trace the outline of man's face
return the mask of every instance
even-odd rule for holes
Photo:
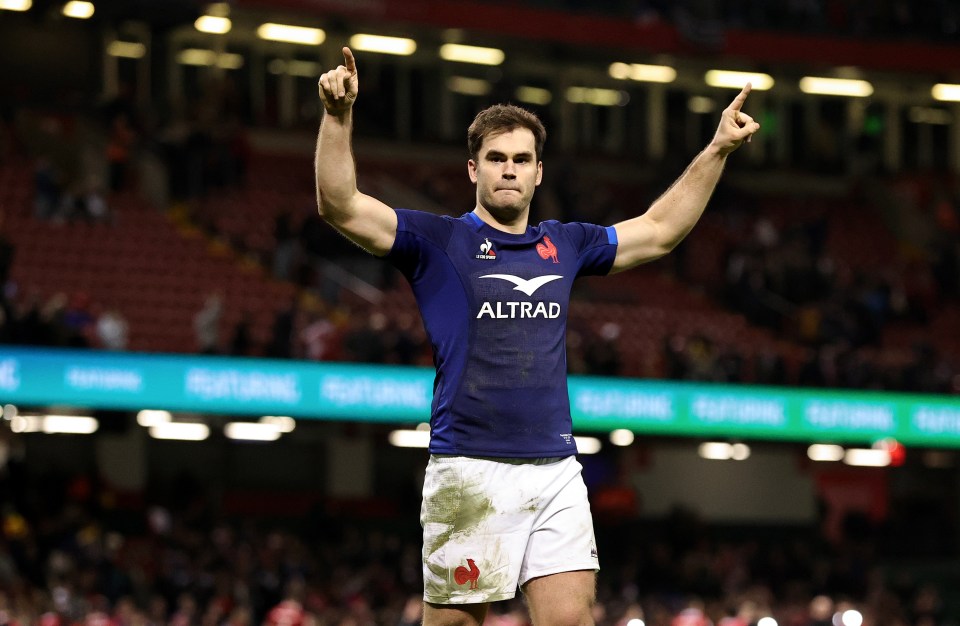
[[[525,128],[517,128],[509,131],[486,137],[483,142],[476,161],[468,160],[468,170],[471,181],[477,185],[477,202],[501,222],[512,222],[528,209],[536,187],[540,184],[542,176],[542,164],[536,160],[534,133]]]

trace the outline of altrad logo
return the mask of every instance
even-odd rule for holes
[[[557,302],[507,301],[482,302],[482,304],[476,318],[488,317],[498,319],[527,319],[532,318],[555,319],[560,318],[561,305]],[[535,292],[548,283],[562,279],[562,275],[547,275],[526,279],[507,274],[491,274],[478,277],[482,279],[498,279],[514,284],[513,290],[521,292],[528,296],[532,296]]]

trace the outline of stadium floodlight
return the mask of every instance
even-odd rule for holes
[[[62,7],[62,13],[64,16],[78,19],[88,19],[93,16],[95,9],[93,3],[79,0],[71,0]]]
[[[138,59],[144,57],[146,53],[146,47],[143,43],[114,40],[108,44],[106,52],[108,56],[124,58]]]
[[[747,444],[741,443],[736,443],[731,445],[731,459],[737,461],[742,461],[748,459],[751,454],[751,449]]]
[[[441,58],[448,61],[468,63],[494,66],[502,64],[505,58],[505,55],[502,49],[465,45],[452,43],[448,43],[441,46],[439,52]]]
[[[217,60],[217,54],[211,50],[190,48],[182,50],[177,54],[177,62],[184,65],[201,66],[211,66],[215,64]]]
[[[842,446],[830,444],[811,444],[807,450],[807,455],[810,460],[818,462],[832,462],[841,461],[844,457],[844,449]]]
[[[687,106],[689,111],[698,114],[704,114],[711,113],[716,109],[716,104],[714,100],[705,96],[692,96],[688,99]]]
[[[577,104],[588,104],[596,106],[625,106],[629,100],[629,96],[626,92],[618,90],[577,86],[572,86],[567,89],[565,94],[568,101]]]
[[[320,45],[325,41],[326,37],[325,31],[319,28],[315,28],[273,23],[263,23],[257,29],[257,34],[261,39],[275,41],[308,45]]]
[[[602,448],[602,444],[599,438],[583,436],[575,436],[574,439],[576,443],[578,454],[597,454]]]
[[[22,12],[27,11],[32,7],[32,0],[0,0],[0,10],[5,10]]]
[[[416,50],[417,45],[415,40],[408,38],[375,35],[371,34],[360,33],[352,36],[349,41],[350,47],[356,50],[376,53],[406,56],[413,54]]]
[[[840,614],[840,623],[844,626],[861,626],[863,623],[863,617],[862,613],[855,609],[849,609]]]
[[[799,88],[803,93],[818,95],[828,95],[852,97],[867,97],[873,94],[873,85],[867,81],[858,79],[835,78],[806,76],[799,81]]]
[[[868,449],[852,448],[846,450],[843,460],[845,464],[853,466],[878,467],[885,467],[890,465],[890,454],[887,450],[879,449]]]
[[[216,58],[215,65],[222,69],[228,69],[232,70],[239,69],[244,66],[244,59],[241,54],[233,53],[219,53]]]
[[[98,419],[87,416],[53,415],[46,415],[42,417],[42,432],[49,434],[59,433],[68,434],[91,434],[97,431],[99,424]]]
[[[938,83],[932,87],[931,92],[932,97],[939,101],[960,102],[960,84],[956,84]]]
[[[229,32],[232,27],[232,23],[230,19],[226,17],[210,15],[202,15],[195,21],[194,26],[198,31],[211,34],[224,34]]]
[[[661,65],[638,64],[636,63],[631,64],[620,62],[614,62],[609,67],[608,72],[611,77],[621,80],[631,80],[641,82],[666,83],[671,83],[676,79],[677,73],[673,67]]]
[[[543,106],[549,104],[552,100],[552,93],[547,89],[530,86],[519,86],[515,92],[515,96],[519,101],[530,104]]]
[[[421,423],[414,429],[400,429],[389,432],[388,439],[390,444],[396,447],[413,448],[428,448],[430,440],[430,427],[428,423]]]
[[[709,460],[731,460],[740,461],[748,459],[751,453],[749,446],[743,443],[732,444],[724,442],[704,442],[698,448],[698,455],[702,458]]]
[[[614,445],[623,447],[631,445],[635,441],[635,436],[633,432],[627,429],[618,429],[611,432],[609,436],[610,441]]]
[[[18,433],[42,432],[42,419],[38,416],[19,414],[15,414],[10,420],[10,428],[13,433]]]
[[[698,455],[702,458],[709,460],[730,460],[733,455],[733,446],[725,442],[703,442],[698,448]]]
[[[280,438],[281,434],[280,430],[274,424],[258,422],[228,422],[224,428],[224,433],[227,438],[235,440],[252,441],[274,441]]]
[[[456,76],[451,76],[447,82],[447,86],[450,91],[464,95],[477,96],[483,96],[489,94],[492,89],[492,85],[488,80]]]
[[[205,424],[197,422],[168,422],[154,425],[148,431],[151,437],[158,439],[170,440],[193,441],[202,441],[209,437],[209,427]]]
[[[751,85],[752,90],[763,91],[771,89],[775,83],[773,77],[765,73],[713,69],[706,72],[704,76],[704,80],[710,87],[741,89],[749,82]]]
[[[296,426],[296,422],[294,418],[287,416],[264,416],[259,419],[261,423],[273,425],[279,432],[284,433],[292,432]]]
[[[267,71],[274,75],[289,74],[287,75],[309,78],[316,78],[323,72],[323,68],[319,63],[311,61],[297,60],[272,59],[267,65]]]
[[[950,125],[953,120],[953,116],[950,111],[932,107],[912,106],[908,111],[908,120],[913,123],[921,124],[942,125]]]
[[[149,427],[172,421],[172,416],[169,411],[161,410],[140,410],[137,415],[136,420],[139,425],[145,427]]]

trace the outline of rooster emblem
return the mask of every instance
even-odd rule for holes
[[[545,260],[551,258],[554,264],[559,263],[558,258],[558,252],[556,247],[548,236],[544,236],[543,243],[538,243],[536,249],[541,258]]]
[[[462,585],[470,581],[470,585],[469,589],[473,590],[477,589],[480,572],[473,559],[467,559],[468,568],[463,566],[458,566],[454,572],[454,577],[457,584]]]
[[[480,250],[482,254],[490,256],[496,256],[496,252],[493,248],[493,244],[489,240],[488,238],[484,238],[484,243],[480,245]]]

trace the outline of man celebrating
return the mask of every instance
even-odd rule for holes
[[[475,209],[457,218],[390,207],[358,190],[351,144],[353,107],[360,86],[353,52],[344,47],[344,64],[320,77],[319,93],[326,112],[319,131],[315,163],[318,211],[327,222],[364,249],[393,263],[410,281],[432,344],[437,371],[431,419],[431,442],[420,516],[423,529],[424,625],[481,625],[490,602],[514,597],[520,586],[536,626],[591,626],[598,561],[588,500],[576,454],[567,388],[565,344],[567,310],[573,282],[578,276],[615,273],[660,257],[675,247],[699,220],[729,155],[760,128],[742,109],[750,89],[749,83],[723,112],[715,137],[680,177],[644,214],[609,227],[551,221],[529,226],[530,202],[543,174],[542,151],[547,132],[536,115],[513,105],[495,105],[479,113],[469,128],[467,174],[476,187]]]

